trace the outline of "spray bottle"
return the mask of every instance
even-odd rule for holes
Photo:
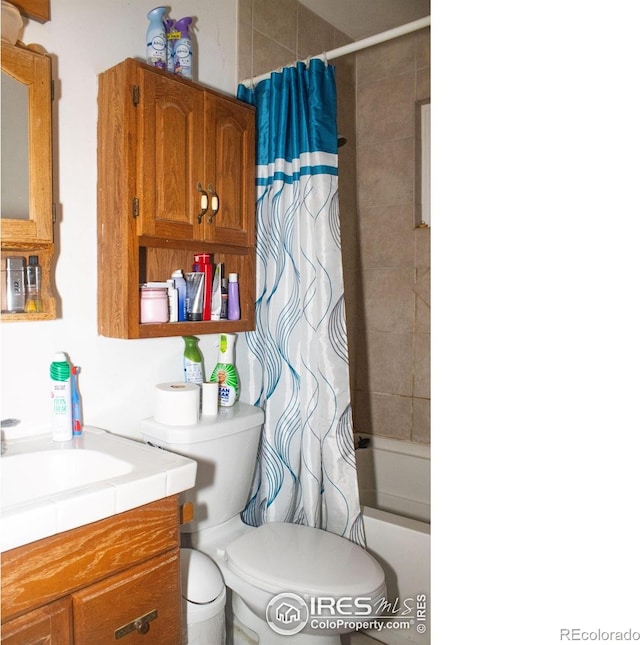
[[[183,357],[183,365],[185,382],[200,384],[204,381],[204,367],[202,354],[198,346],[199,339],[194,336],[183,336],[185,347]]]
[[[175,73],[175,45],[177,40],[180,36],[180,32],[175,30],[174,26],[176,21],[173,19],[167,18],[164,22],[167,41],[167,49],[166,70],[171,73]]]
[[[147,63],[161,69],[166,69],[167,61],[167,43],[165,26],[163,20],[164,13],[168,9],[165,7],[158,7],[148,12],[147,17],[150,21],[147,31],[146,38],[146,57]]]
[[[174,29],[180,32],[180,38],[176,41],[175,48],[175,74],[192,80],[192,44],[191,37],[189,33],[189,28],[192,21],[192,17],[186,17],[176,21]]]
[[[239,399],[240,388],[238,376],[234,363],[234,349],[237,336],[233,334],[224,333],[219,335],[219,357],[218,362],[211,376],[210,381],[217,381],[219,393],[219,405],[223,407],[230,407]]]

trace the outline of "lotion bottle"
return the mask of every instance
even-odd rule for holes
[[[239,298],[238,275],[237,273],[230,273],[228,279],[228,307],[227,314],[228,320],[235,321],[240,319],[240,303]]]

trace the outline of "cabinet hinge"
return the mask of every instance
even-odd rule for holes
[[[132,210],[133,218],[137,218],[139,215],[139,199],[136,197],[133,198]]]
[[[51,81],[51,102],[53,103],[55,99],[55,84],[53,78]]]
[[[134,106],[137,106],[139,102],[140,93],[138,85],[134,85],[132,88],[132,99]]]
[[[54,203],[52,203],[52,221],[54,225],[56,222],[56,204]]]

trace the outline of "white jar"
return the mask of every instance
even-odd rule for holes
[[[166,288],[147,287],[143,286],[140,289],[140,323],[165,323],[169,321],[168,297]]]

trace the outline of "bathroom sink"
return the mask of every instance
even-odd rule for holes
[[[1,508],[48,496],[123,475],[133,470],[132,464],[105,453],[94,450],[80,449],[81,450],[39,451],[14,455],[2,460]]]
[[[1,475],[0,550],[3,551],[129,510],[188,489],[195,484],[196,462],[188,458],[95,428],[85,427],[82,435],[66,442],[53,442],[48,434],[6,441],[0,464]]]

